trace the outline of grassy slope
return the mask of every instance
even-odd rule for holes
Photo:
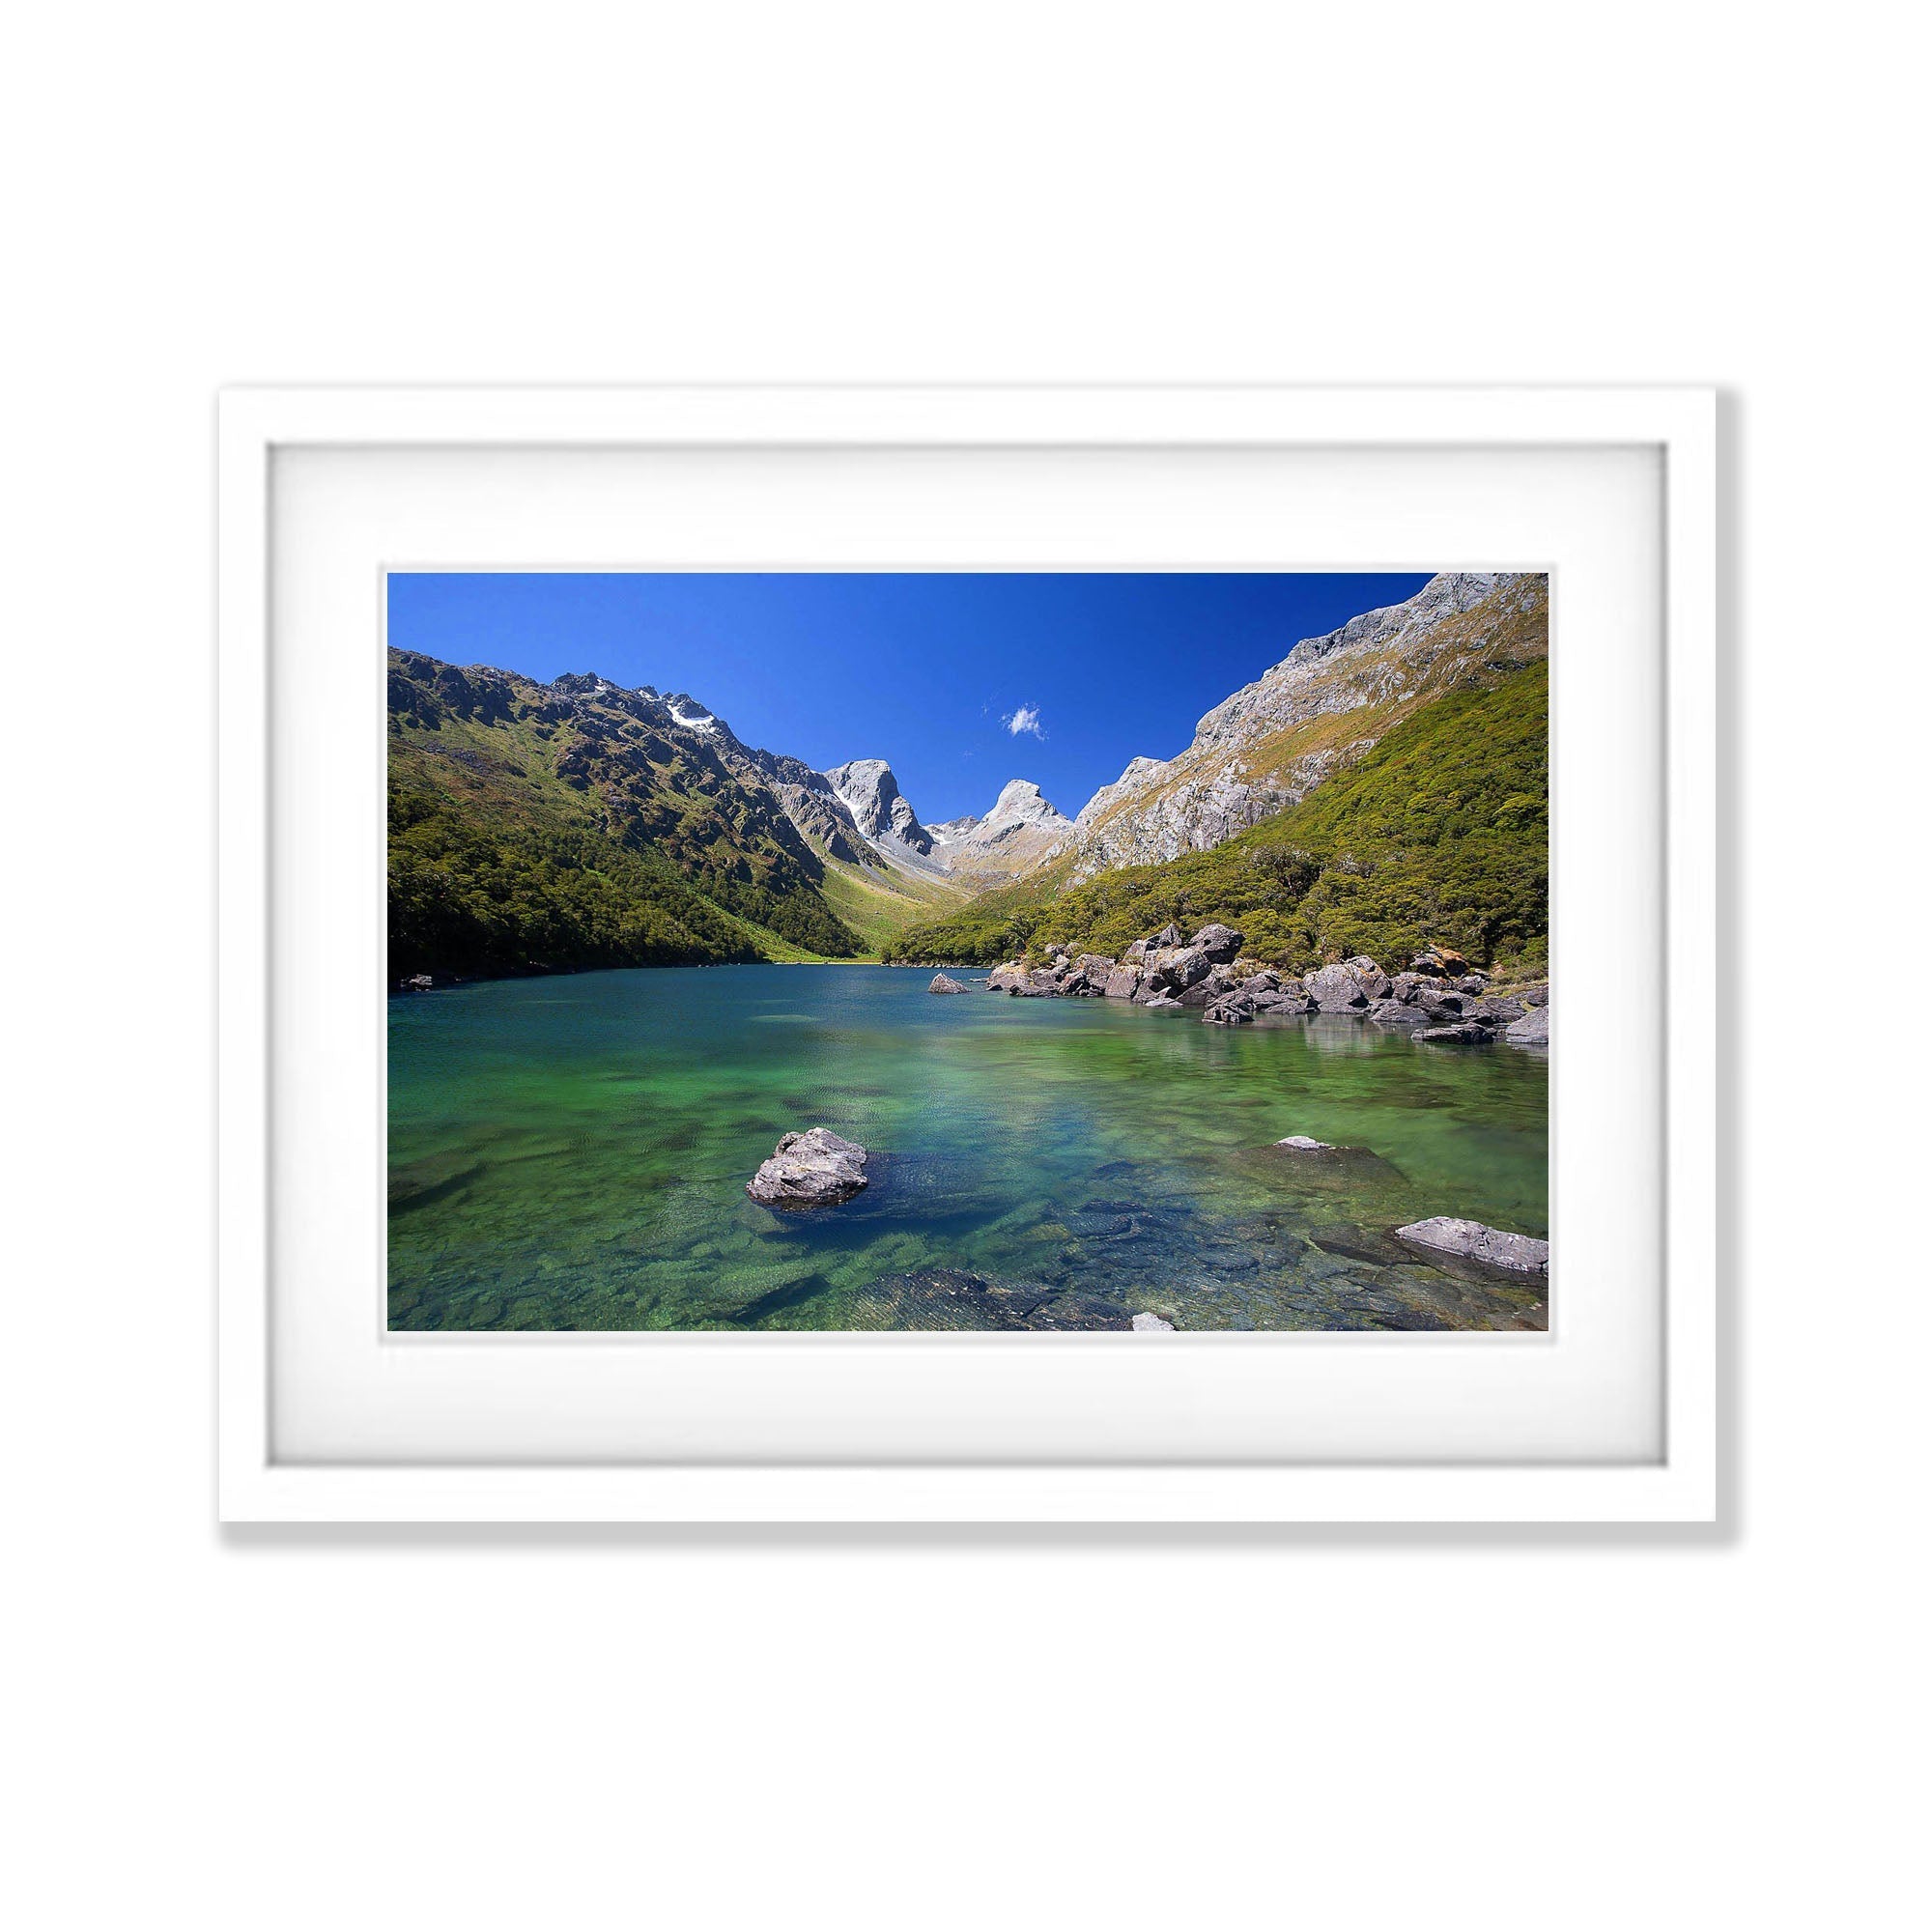
[[[715,882],[643,841],[622,842],[606,832],[607,810],[599,792],[571,785],[557,768],[573,743],[570,732],[528,717],[466,718],[442,709],[430,728],[412,715],[390,716],[390,972],[396,976],[434,971],[474,976],[621,965],[717,963],[828,956],[747,914],[782,898],[762,885],[752,863],[728,855],[740,878],[725,882],[742,907],[721,903]],[[848,953],[861,944],[813,892],[803,932],[840,936]],[[696,815],[680,800],[686,820]]]
[[[837,915],[864,940],[869,956],[876,957],[909,928],[960,906],[970,895],[970,889],[941,881],[928,881],[849,865],[828,858],[822,892]]]
[[[912,930],[888,951],[896,959],[989,963],[1053,942],[1109,954],[1172,920],[1186,925],[1219,919],[1242,928],[1250,954],[1295,970],[1360,952],[1389,962],[1438,940],[1505,972],[1536,972],[1548,959],[1548,666],[1540,657],[1484,689],[1452,691],[1403,719],[1367,753],[1299,803],[1212,851],[1103,874],[1082,887],[1037,880],[987,895],[952,917]]]

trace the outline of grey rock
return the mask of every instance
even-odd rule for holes
[[[1244,935],[1237,930],[1217,923],[1207,925],[1194,935],[1189,944],[1201,949],[1211,962],[1218,964],[1233,963],[1244,942]]]
[[[1175,1324],[1149,1311],[1141,1311],[1133,1316],[1131,1324],[1133,1331],[1147,1333],[1175,1333]]]
[[[1292,1135],[1278,1140],[1274,1146],[1295,1151],[1314,1152],[1336,1151],[1334,1144],[1325,1143],[1304,1135]]]
[[[1251,996],[1263,993],[1274,993],[1281,989],[1283,982],[1280,976],[1271,970],[1264,969],[1242,980],[1239,983],[1239,990]]]
[[[1411,961],[1411,970],[1435,979],[1455,979],[1469,971],[1468,960],[1451,948],[1432,945]]]
[[[1252,1001],[1240,995],[1231,995],[1209,1005],[1202,1015],[1205,1023],[1220,1025],[1235,1025],[1251,1023],[1255,1017],[1256,1009]]]
[[[935,975],[926,991],[933,994],[961,994],[970,990],[967,986],[942,972]]]
[[[763,1205],[789,1209],[834,1205],[849,1199],[868,1184],[863,1170],[868,1157],[866,1148],[822,1127],[781,1135],[773,1156],[765,1161],[746,1187],[747,1194]]]
[[[1384,1026],[1424,1027],[1428,1024],[1428,1016],[1418,1008],[1404,1004],[1393,998],[1377,1000],[1367,1011],[1365,1018]]]
[[[1181,943],[1181,935],[1178,925],[1171,923],[1160,931],[1148,937],[1144,944],[1148,952],[1179,947]]]
[[[1453,1024],[1430,1026],[1419,1030],[1412,1036],[1415,1040],[1444,1043],[1478,1044],[1489,1042],[1492,1037],[1488,1029],[1472,1021],[1464,1021]]]
[[[1503,1030],[1502,1037],[1511,1043],[1527,1046],[1547,1046],[1549,1042],[1549,1008],[1546,1005],[1534,1008]]]
[[[1343,961],[1345,969],[1354,976],[1364,994],[1371,1001],[1388,996],[1392,990],[1391,981],[1376,961],[1365,955],[1357,955]]]
[[[1108,976],[1103,990],[1104,996],[1111,999],[1131,1000],[1139,990],[1142,982],[1142,974],[1138,966],[1130,963],[1122,963]]]
[[[1149,940],[1142,938],[1134,941],[1125,949],[1122,956],[1123,962],[1138,966],[1144,961],[1149,949]]]
[[[1492,1026],[1505,1026],[1523,1016],[1527,1009],[1523,1002],[1513,996],[1498,996],[1483,995],[1476,1000],[1467,1016],[1481,1023]]]
[[[1149,982],[1157,989],[1178,993],[1204,980],[1212,969],[1205,952],[1196,948],[1176,947],[1162,949],[1151,955],[1148,974]]]
[[[1520,988],[1517,995],[1528,1009],[1547,1006],[1549,1001],[1549,982],[1546,980]]]
[[[1102,996],[1117,964],[1111,957],[1083,952],[1068,968],[1062,986],[1063,994]]]
[[[1181,1010],[1181,1003],[1168,994],[1158,993],[1142,1003],[1148,1010]]]
[[[1026,983],[1026,971],[1018,961],[1012,961],[997,967],[989,974],[987,981],[988,990],[1010,994],[1018,992]]]
[[[1435,1217],[1396,1229],[1397,1236],[1413,1244],[1518,1272],[1548,1272],[1550,1253],[1548,1241],[1504,1232],[1472,1221],[1447,1217]]]
[[[1367,1007],[1368,999],[1356,976],[1344,965],[1325,966],[1307,976],[1305,983],[1308,992],[1314,999],[1320,1011],[1326,1013],[1359,1012]]]
[[[1405,1004],[1412,1003],[1422,987],[1430,983],[1429,977],[1411,970],[1396,974],[1392,979],[1390,997]]]

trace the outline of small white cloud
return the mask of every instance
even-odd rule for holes
[[[1023,703],[1018,709],[1009,714],[1003,714],[1002,722],[1010,734],[1016,737],[1023,734],[1029,734],[1043,740],[1044,736],[1038,707]]]

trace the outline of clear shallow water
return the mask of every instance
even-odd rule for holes
[[[491,982],[389,1003],[390,1324],[398,1328],[850,1328],[1007,1325],[1001,1310],[1058,1309],[1065,1320],[1151,1307],[1185,1328],[1545,1327],[1542,1286],[1427,1263],[1388,1237],[1398,1224],[1439,1213],[1547,1236],[1547,1060],[1513,1048],[1432,1046],[1343,1017],[1206,1027],[1195,1012],[1152,1014],[1119,1002],[928,995],[929,970],[778,966],[629,971]],[[844,1206],[787,1216],[755,1205],[743,1188],[782,1131],[822,1123],[871,1149],[868,1190]],[[1338,1155],[1288,1155],[1269,1144],[1301,1133],[1349,1149]]]

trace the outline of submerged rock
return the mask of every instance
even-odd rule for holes
[[[1412,1036],[1416,1040],[1445,1043],[1476,1044],[1489,1042],[1493,1037],[1488,1029],[1472,1020],[1451,1024],[1431,1026],[1418,1031]]]
[[[796,1208],[834,1205],[849,1199],[868,1185],[863,1170],[868,1156],[867,1149],[823,1127],[781,1135],[773,1156],[764,1162],[745,1190],[751,1198],[772,1208]]]
[[[1324,1143],[1311,1137],[1300,1135],[1292,1135],[1278,1140],[1273,1146],[1298,1151],[1317,1151],[1327,1152],[1336,1151],[1334,1144]]]
[[[1137,1332],[1175,1333],[1174,1323],[1150,1311],[1142,1311],[1132,1317],[1131,1328]]]
[[[1479,1223],[1451,1217],[1435,1217],[1396,1229],[1399,1239],[1468,1260],[1525,1273],[1547,1272],[1549,1262],[1549,1242],[1494,1229]]]
[[[967,986],[942,972],[935,975],[926,991],[933,994],[960,994],[969,991]]]

